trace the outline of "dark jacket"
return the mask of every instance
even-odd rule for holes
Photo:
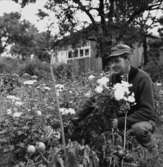
[[[131,112],[130,110],[128,115],[127,122],[127,126],[129,129],[131,125],[138,122],[143,121],[147,121],[151,120],[155,122],[156,120],[156,114],[154,110],[154,106],[153,89],[153,84],[151,79],[149,75],[145,72],[143,70],[132,67],[131,68],[129,73],[128,82],[132,84],[131,92],[132,91],[133,91],[135,95],[136,105],[131,108]],[[118,117],[118,126],[120,129],[124,127],[124,117],[120,117],[119,119]],[[119,76],[114,76],[113,79],[113,83],[119,82],[120,80]]]

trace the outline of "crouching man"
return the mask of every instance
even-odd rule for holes
[[[132,67],[130,63],[130,59],[132,56],[132,50],[128,45],[120,44],[119,44],[117,45],[111,49],[111,55],[109,55],[107,61],[107,65],[112,72],[113,73],[111,79],[111,84],[115,85],[114,84],[121,81],[122,79],[132,84],[131,92],[132,91],[133,91],[135,95],[135,97],[136,105],[135,105],[131,107],[131,111],[129,111],[127,121],[127,129],[133,132],[134,136],[135,135],[138,142],[156,155],[157,153],[156,143],[154,141],[152,134],[154,132],[156,119],[156,114],[154,110],[154,106],[153,91],[152,81],[149,75],[145,72],[143,70]],[[121,117],[117,117],[119,118],[113,120],[113,126],[114,128],[123,129],[124,127],[124,118],[123,116]]]

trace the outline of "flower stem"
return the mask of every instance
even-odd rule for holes
[[[125,119],[124,132],[124,144],[123,142],[124,145],[123,146],[125,152],[126,144],[126,139],[127,125],[127,111],[125,114]]]
[[[54,96],[56,100],[57,106],[57,110],[59,117],[61,130],[62,140],[63,147],[65,159],[66,157],[66,144],[65,139],[64,128],[62,116],[59,110],[60,106],[59,104],[59,100],[56,92],[56,86],[55,88],[56,82],[55,76],[53,71],[53,67],[52,62],[50,66],[50,67],[52,79],[54,84]]]

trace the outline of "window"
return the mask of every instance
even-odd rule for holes
[[[89,48],[88,48],[86,49],[85,50],[85,56],[89,56]]]
[[[82,49],[80,49],[80,57],[83,57],[84,53],[84,50]]]
[[[81,58],[90,57],[90,47],[80,47],[82,48],[77,48],[73,50],[70,50],[66,53],[68,53],[68,59],[80,59]]]
[[[75,49],[74,52],[74,56],[72,57],[78,57],[78,49]]]
[[[68,58],[72,58],[73,54],[72,56],[72,51],[68,51]]]

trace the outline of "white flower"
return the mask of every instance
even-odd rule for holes
[[[75,114],[75,110],[71,108],[60,108],[59,111],[60,111],[62,115],[73,114]]]
[[[54,87],[56,88],[56,93],[58,97],[60,95],[58,94],[64,90],[64,85],[60,84],[58,84]]]
[[[91,81],[96,77],[94,75],[90,75],[88,78],[89,81]]]
[[[36,87],[37,89],[46,90],[48,91],[52,89],[44,84],[42,84]]]
[[[42,88],[46,89],[44,90],[50,90],[52,89],[46,86]]]
[[[36,111],[35,111],[38,116],[41,116],[42,114],[43,113],[39,110],[38,110]]]
[[[60,108],[59,110],[63,116],[64,115],[67,114],[67,109],[65,108]]]
[[[162,86],[162,83],[160,82],[156,82],[156,86]]]
[[[15,112],[13,115],[13,117],[20,117],[22,114],[22,112]]]
[[[11,109],[7,109],[7,114],[10,115],[12,114],[12,110]]]
[[[34,79],[38,79],[38,76],[34,75],[32,75],[31,78]]]
[[[127,99],[128,102],[132,103],[136,102],[135,101],[134,93],[132,93]]]
[[[88,92],[83,95],[86,97],[91,97],[91,91],[89,90]]]
[[[26,85],[32,85],[36,82],[38,81],[36,80],[27,80],[26,82],[25,80],[23,84]]]
[[[6,98],[11,100],[14,101],[20,101],[20,98],[12,95],[8,95]]]
[[[124,89],[120,89],[118,90],[117,88],[114,92],[114,96],[117,101],[124,99],[124,94],[125,94],[123,90]]]
[[[98,93],[102,93],[103,89],[103,87],[99,86],[98,85],[95,89],[95,92]]]
[[[67,112],[71,114],[75,114],[75,110],[73,108],[69,108]]]
[[[22,106],[23,104],[24,103],[20,101],[16,101],[15,104],[17,106]]]
[[[127,94],[128,96],[130,92],[129,89],[130,86],[132,86],[128,83],[123,81],[122,83],[118,83],[113,86],[114,94],[114,96],[117,101],[122,100],[128,100],[126,98]]]
[[[97,80],[97,84],[98,82],[99,86],[103,87],[101,86],[106,87],[107,87],[107,83],[109,82],[109,78],[108,78],[104,76],[104,77],[101,78]]]
[[[64,85],[60,84],[58,84],[54,87],[57,89],[64,89]]]

